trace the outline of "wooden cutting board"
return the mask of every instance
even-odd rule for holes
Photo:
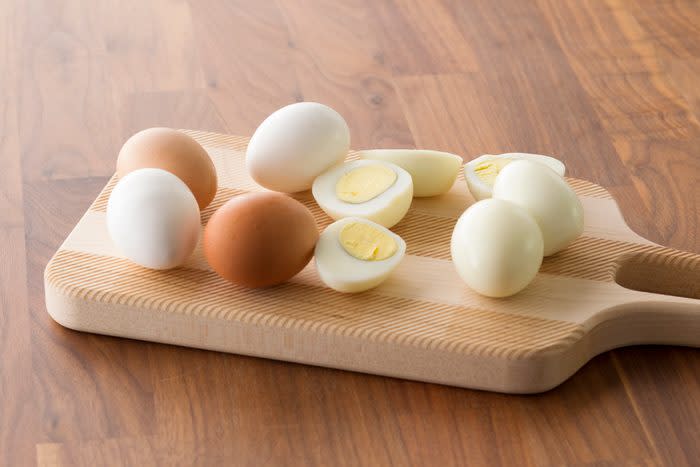
[[[461,176],[447,196],[415,199],[407,216],[393,230],[407,241],[407,256],[388,281],[372,291],[353,295],[341,294],[322,286],[312,262],[289,283],[266,290],[248,290],[223,281],[208,266],[199,247],[184,266],[165,272],[142,268],[121,257],[109,239],[105,224],[106,202],[116,181],[113,177],[45,268],[45,293],[48,312],[61,325],[78,330],[459,386],[513,393],[539,393],[560,384],[595,355],[615,347],[634,344],[700,345],[700,255],[677,251],[651,243],[629,230],[608,191],[585,180],[567,179],[583,202],[586,220],[585,234],[566,250],[545,260],[536,279],[522,292],[510,298],[494,299],[477,295],[459,279],[450,261],[449,242],[456,219],[473,201]],[[243,157],[248,138],[189,131],[207,150],[217,166],[220,185],[215,201],[202,213],[203,226],[215,209],[233,196],[260,189],[246,174]],[[320,230],[332,222],[316,205],[310,193],[294,195],[314,212]]]

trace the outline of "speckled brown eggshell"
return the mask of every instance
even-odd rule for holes
[[[312,214],[303,204],[281,193],[264,192],[247,194],[234,197],[222,206],[213,214],[205,228],[203,244],[205,256],[211,267],[223,278],[239,285],[253,288],[268,287],[287,281],[303,269],[312,257],[319,234]]]
[[[197,201],[200,210],[204,209],[213,199],[217,190],[217,176],[214,164],[204,148],[193,138],[179,131],[168,128],[150,128],[136,133],[127,140],[120,151],[117,162],[117,174],[121,179],[127,174],[135,170],[145,168],[157,168],[165,170],[177,176],[187,185]]]

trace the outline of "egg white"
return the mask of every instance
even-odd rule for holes
[[[451,241],[451,255],[454,266],[462,280],[479,294],[492,297],[505,297],[515,294],[527,286],[535,277],[543,259],[543,241],[541,232],[534,218],[524,209],[510,202],[498,199],[486,199],[478,202],[469,207],[460,217],[454,229]]]
[[[375,160],[356,160],[334,167],[317,177],[313,182],[312,191],[313,197],[326,214],[336,220],[348,217],[358,217],[370,220],[388,228],[392,227],[404,217],[410,207],[413,195],[413,182],[410,174],[399,166],[387,162]],[[350,203],[340,200],[336,194],[336,184],[344,174],[360,167],[380,165],[390,168],[397,174],[396,181],[385,191],[374,198],[362,203]]]
[[[376,149],[358,151],[358,155],[363,159],[379,160],[395,164],[407,171],[412,177],[414,188],[413,197],[428,197],[437,196],[445,193],[451,188],[455,181],[463,162],[462,158],[454,154],[439,151],[418,149]]]
[[[318,274],[324,284],[337,291],[347,293],[357,293],[373,288],[384,282],[403,259],[406,249],[406,242],[399,236],[382,226],[362,218],[348,217],[337,221],[328,226],[321,234],[315,248],[315,263]],[[342,229],[345,225],[353,222],[358,222],[367,224],[381,231],[392,238],[397,243],[397,251],[389,258],[377,261],[366,261],[358,259],[348,253],[340,243],[339,236]]]

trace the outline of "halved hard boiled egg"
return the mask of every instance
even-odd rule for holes
[[[322,232],[315,248],[315,262],[317,271],[323,283],[336,291],[348,293],[362,292],[377,286],[387,279],[391,272],[398,266],[405,254],[406,245],[403,239],[383,226],[363,218],[347,217],[333,223]]]
[[[331,217],[336,220],[348,217],[360,217],[370,220],[388,228],[392,227],[404,217],[410,206],[413,194],[413,182],[410,174],[395,164],[376,160],[356,160],[334,167],[317,177],[313,183],[312,194],[319,206]]]
[[[378,160],[392,163],[404,169],[411,175],[413,182],[413,197],[428,197],[442,195],[451,188],[455,181],[463,161],[460,156],[446,152],[418,149],[375,149],[358,151],[359,156],[363,159]]]
[[[520,153],[505,153],[498,155],[493,155],[487,154],[476,158],[464,165],[464,174],[469,190],[477,201],[491,197],[494,184],[497,176],[504,167],[516,160],[527,160],[544,164],[555,172],[562,178],[565,173],[565,165],[560,161],[552,157],[538,154]]]

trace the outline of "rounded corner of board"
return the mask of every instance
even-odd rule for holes
[[[59,280],[51,275],[51,261],[45,270],[44,279],[45,304],[47,312],[54,321],[64,327],[76,330],[81,330],[85,327],[81,325],[81,314],[79,309],[76,305],[74,297],[68,291]]]
[[[581,339],[562,344],[540,348],[535,351],[522,354],[512,359],[504,370],[504,380],[501,387],[494,389],[498,392],[524,395],[545,393],[559,386],[570,378],[583,365],[590,359],[577,346]]]
[[[511,378],[507,378],[508,382],[503,388],[496,389],[497,392],[524,395],[533,395],[542,394],[552,390],[564,383],[577,370],[569,371],[564,371],[555,364],[551,365],[540,362],[540,368],[531,370],[527,375],[518,374]]]

